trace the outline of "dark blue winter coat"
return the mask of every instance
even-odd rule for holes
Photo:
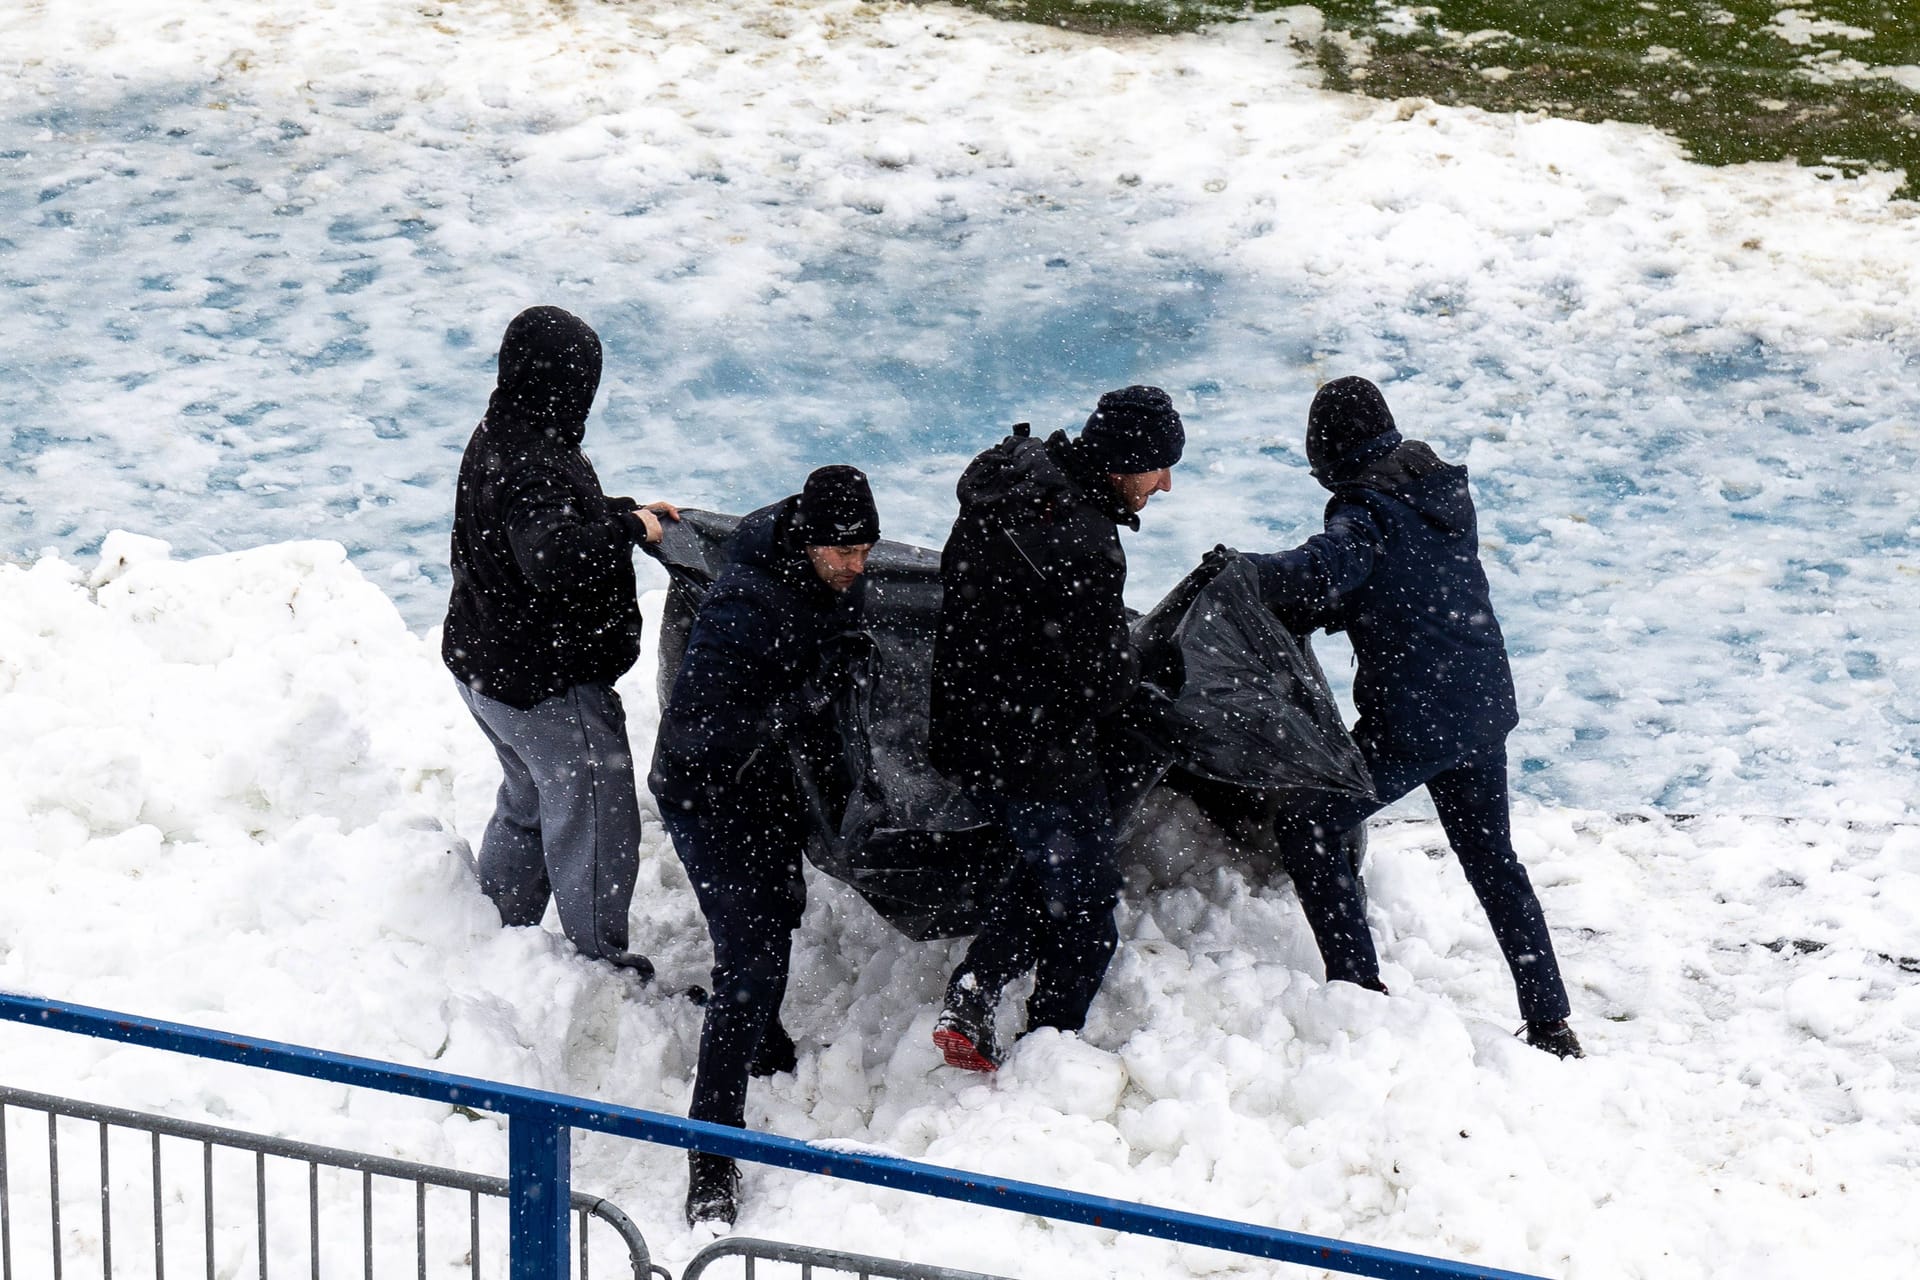
[[[1444,463],[1425,445],[1389,430],[1347,456],[1323,482],[1334,493],[1325,510],[1325,531],[1288,552],[1253,555],[1265,601],[1294,629],[1346,630],[1358,664],[1352,692],[1359,718],[1354,735],[1375,754],[1409,760],[1439,760],[1508,735],[1518,722],[1516,700],[1504,639],[1491,605],[1488,582],[1478,555],[1477,520],[1465,468]]]
[[[736,811],[796,814],[799,804],[790,750],[820,750],[835,676],[822,665],[829,642],[858,628],[864,597],[864,579],[836,594],[814,571],[790,530],[797,497],[790,497],[745,516],[729,545],[729,562],[699,606],[658,732],[649,785],[660,805],[702,815],[721,805]]]

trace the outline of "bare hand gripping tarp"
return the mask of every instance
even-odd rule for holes
[[[1120,826],[1128,827],[1149,791],[1163,785],[1190,794],[1203,811],[1229,829],[1270,828],[1275,811],[1303,793],[1371,794],[1371,781],[1311,651],[1259,603],[1252,566],[1235,555],[1210,583],[1191,575],[1132,626],[1143,674],[1141,689],[1102,744]],[[843,655],[854,675],[834,712],[843,752],[838,772],[807,769],[802,781],[815,810],[808,857],[822,871],[852,886],[895,927],[917,940],[974,932],[984,903],[1011,866],[1013,852],[968,797],[928,763],[929,671],[941,593],[936,552],[883,540],[868,559],[865,622],[861,633],[843,638]],[[671,581],[659,635],[659,693],[665,703],[701,597],[726,563],[726,545],[739,517],[686,509],[649,551],[668,571]]]

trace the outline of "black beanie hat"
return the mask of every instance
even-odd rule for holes
[[[815,470],[807,478],[794,511],[793,530],[801,546],[854,546],[876,543],[880,536],[877,510],[867,478],[860,470],[848,465],[829,465]]]
[[[1363,443],[1397,429],[1393,417],[1379,388],[1369,380],[1355,375],[1329,381],[1319,389],[1311,403],[1306,440],[1307,459],[1314,475],[1324,475],[1337,466],[1341,459]]]
[[[1078,438],[1088,457],[1110,474],[1138,474],[1171,467],[1181,459],[1185,439],[1183,423],[1166,392],[1156,387],[1136,385],[1103,394]]]

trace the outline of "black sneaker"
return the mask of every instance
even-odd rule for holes
[[[1526,1023],[1523,1034],[1526,1044],[1564,1059],[1584,1058],[1585,1053],[1577,1037],[1565,1019],[1550,1021],[1530,1021]]]
[[[655,975],[654,966],[646,956],[631,952],[619,952],[600,957],[607,963],[617,969],[633,973],[642,984],[652,983]]]
[[[931,1037],[949,1066],[979,1072],[994,1072],[1000,1064],[1000,1052],[994,1038],[993,1021],[993,1003],[974,995],[951,991]]]
[[[706,1223],[730,1228],[736,1219],[739,1178],[738,1166],[731,1158],[711,1155],[703,1152],[690,1152],[689,1157],[689,1184],[685,1209],[686,1221],[690,1227]]]
[[[750,1075],[755,1078],[766,1078],[782,1073],[793,1073],[797,1068],[797,1052],[795,1044],[781,1022],[776,1018],[765,1030],[750,1066]]]

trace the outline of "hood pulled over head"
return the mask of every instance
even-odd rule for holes
[[[1311,403],[1306,439],[1306,454],[1313,475],[1324,483],[1340,480],[1348,462],[1370,442],[1398,443],[1395,421],[1378,386],[1363,377],[1350,376],[1332,380],[1320,388]],[[1392,433],[1392,442],[1380,440]]]
[[[558,307],[542,305],[524,310],[508,325],[498,353],[498,380],[487,409],[489,422],[559,434],[578,444],[602,373],[602,347],[596,332],[580,318]]]

